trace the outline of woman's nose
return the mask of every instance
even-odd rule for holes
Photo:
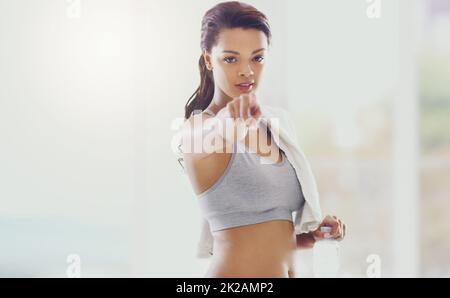
[[[247,67],[244,67],[244,69],[240,71],[239,75],[242,76],[242,75],[247,76],[249,76],[254,75],[254,74],[250,66],[251,65],[247,65]]]

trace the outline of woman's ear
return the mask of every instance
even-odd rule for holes
[[[204,62],[208,70],[211,70],[212,68],[211,57],[209,53],[205,50],[204,49],[203,56]]]

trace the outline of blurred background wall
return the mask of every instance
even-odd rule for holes
[[[171,148],[174,121],[184,115],[184,105],[199,84],[198,61],[200,54],[200,22],[205,11],[220,1],[162,1],[76,0],[8,1],[0,0],[0,276],[67,276],[73,259],[69,255],[79,256],[82,277],[111,276],[202,277],[209,261],[194,258],[201,224],[195,195]],[[341,276],[365,277],[374,255],[381,261],[381,276],[450,276],[449,238],[450,154],[450,3],[445,0],[352,0],[342,1],[320,0],[246,0],[268,16],[274,35],[259,96],[260,101],[288,109],[297,129],[298,141],[309,159],[316,177],[324,214],[337,214],[348,224],[348,237],[341,244]],[[298,251],[299,276],[311,276],[311,251]]]

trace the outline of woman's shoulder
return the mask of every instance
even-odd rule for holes
[[[214,121],[210,121],[215,117],[205,113],[192,114],[185,122],[182,133],[181,150],[185,159],[193,161],[201,160],[207,157],[210,157],[226,144],[220,144],[214,141],[214,145],[209,143],[215,138],[209,134],[214,133]]]

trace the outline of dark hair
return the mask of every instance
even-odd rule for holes
[[[220,30],[225,29],[241,28],[246,29],[256,29],[261,31],[266,35],[269,45],[271,37],[270,27],[265,15],[252,6],[238,1],[231,1],[217,4],[205,13],[202,21],[201,32],[201,46],[202,54],[199,59],[200,79],[200,85],[197,89],[191,96],[185,106],[185,119],[188,119],[195,110],[203,110],[209,106],[214,94],[214,81],[212,73],[206,67],[203,56],[203,51],[211,52],[212,47],[216,44]]]

